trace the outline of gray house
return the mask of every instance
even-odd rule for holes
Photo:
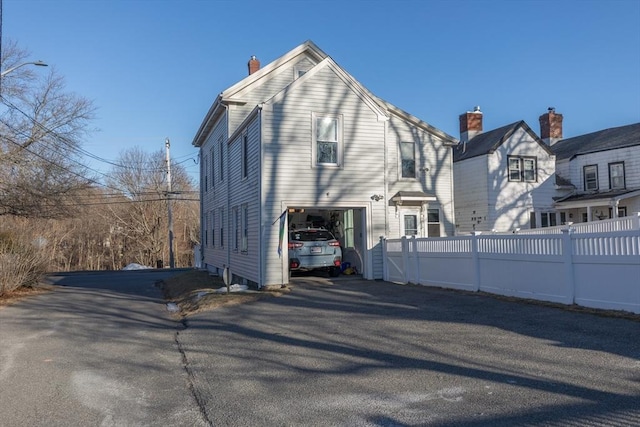
[[[192,144],[200,149],[201,167],[200,187],[201,193],[202,264],[214,273],[228,267],[235,279],[259,287],[278,286],[288,283],[287,229],[321,225],[333,231],[341,243],[344,261],[350,263],[366,279],[382,278],[381,238],[406,235],[427,236],[454,235],[452,147],[456,139],[373,95],[312,42],[307,41],[262,68],[257,58],[252,57],[248,63],[249,75],[217,96],[196,134]]]

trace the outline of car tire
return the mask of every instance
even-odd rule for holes
[[[329,269],[329,273],[330,277],[338,277],[340,274],[340,268],[338,267],[332,267]]]

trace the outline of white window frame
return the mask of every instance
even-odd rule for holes
[[[583,168],[583,179],[584,191],[596,191],[599,189],[598,174],[598,165],[585,165]],[[593,180],[588,180],[587,175],[589,174],[589,170],[593,171],[595,176]],[[590,187],[587,185],[591,182],[594,182],[594,186]]]
[[[218,161],[219,177],[219,181],[220,183],[224,182],[224,141],[222,135],[219,139]]]
[[[622,162],[613,162],[608,164],[609,174],[609,188],[613,190],[618,190],[626,188],[625,167],[623,160]],[[620,167],[621,176],[614,176],[614,170],[618,168],[616,167]],[[614,181],[616,178],[621,180],[621,185],[614,185]]]
[[[237,206],[232,208],[233,235],[232,240],[232,248],[234,252],[239,251],[239,240],[240,229],[239,210]]]
[[[343,166],[344,145],[343,136],[343,115],[322,114],[313,112],[312,115],[312,167],[316,168],[319,167],[339,168]],[[336,141],[324,141],[325,142],[336,142],[336,162],[318,163],[318,143],[323,141],[318,141],[318,120],[336,120]]]
[[[513,182],[537,182],[537,158],[532,156],[507,156],[508,181]],[[533,172],[533,177],[527,177],[527,172]],[[528,163],[532,163],[533,168],[528,168],[526,167]]]
[[[248,176],[248,133],[245,131],[242,136],[241,141],[241,178],[245,180]]]
[[[241,228],[242,232],[240,249],[242,253],[248,253],[248,204],[242,204],[241,207]]]
[[[416,208],[414,209],[402,209],[399,216],[400,218],[400,230],[402,236],[412,237],[414,234],[408,234],[405,225],[405,217],[415,216],[416,220],[416,228],[417,226],[415,237],[422,237],[422,220],[421,215],[420,208]]]
[[[210,150],[210,159],[211,163],[210,176],[210,185],[212,189],[214,188],[215,178],[215,163],[214,158],[215,152],[215,148],[213,145]],[[209,174],[209,171],[205,172]]]
[[[219,231],[220,229],[219,243],[221,248],[224,248],[224,230],[225,226],[224,221],[224,208],[219,208],[219,218],[220,224]]]
[[[442,220],[441,222],[442,213],[441,209],[437,207],[427,207],[426,210],[426,228],[427,234],[425,234],[429,237],[441,237],[442,235]],[[429,228],[431,225],[435,225],[436,223],[438,227],[438,236],[431,236],[431,233],[429,233]],[[429,216],[430,211],[437,211],[438,217],[438,221],[436,222],[431,222]]]
[[[399,144],[399,154],[398,152],[399,160],[399,179],[416,179],[417,175],[416,148],[416,143],[413,141],[401,141]],[[412,148],[412,152],[413,156],[411,160],[413,161],[413,175],[409,176],[404,176],[404,165],[405,159],[403,154],[403,148],[404,144],[411,144]],[[408,161],[410,159],[406,159]]]

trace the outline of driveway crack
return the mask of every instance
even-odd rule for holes
[[[181,356],[182,365],[187,375],[187,380],[188,388],[196,403],[200,413],[207,426],[214,426],[213,422],[209,418],[206,409],[206,407],[203,396],[199,393],[195,385],[195,375],[189,364],[187,356],[183,346],[179,338],[180,332],[186,330],[188,327],[188,323],[186,319],[182,319],[180,323],[179,330],[176,331],[174,338],[179,352]]]

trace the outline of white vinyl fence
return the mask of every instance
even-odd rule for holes
[[[483,235],[478,232],[474,235],[443,238],[407,238],[382,240],[384,266],[384,279],[388,281],[483,292],[603,309],[622,310],[640,314],[640,229],[592,233],[577,233],[566,227],[561,234]]]

